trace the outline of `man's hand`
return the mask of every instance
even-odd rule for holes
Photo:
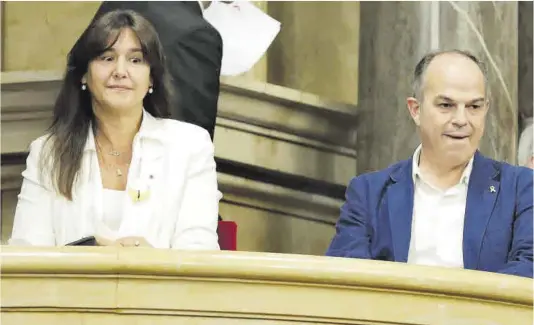
[[[143,237],[135,237],[131,236],[133,237],[126,237],[117,239],[114,243],[115,245],[125,247],[151,247],[153,246],[147,242]]]

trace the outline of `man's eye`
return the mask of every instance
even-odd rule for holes
[[[449,108],[453,107],[453,105],[449,103],[441,103],[440,102],[439,107],[444,108]]]

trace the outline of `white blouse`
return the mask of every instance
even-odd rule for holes
[[[126,191],[122,191],[109,189],[103,189],[103,219],[102,219],[104,226],[108,228],[112,232],[116,233],[119,230],[122,219],[123,203],[126,195]]]

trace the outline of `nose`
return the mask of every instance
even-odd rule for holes
[[[467,110],[465,106],[466,105],[458,105],[454,111],[453,116],[452,122],[454,126],[458,127],[462,127],[466,125],[467,125]]]
[[[121,57],[116,61],[115,68],[113,72],[113,77],[118,79],[123,78],[126,76],[127,72],[126,68],[126,64],[125,59]]]

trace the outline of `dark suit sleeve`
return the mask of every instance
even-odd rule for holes
[[[336,233],[326,253],[327,256],[358,258],[367,259],[371,259],[370,248],[370,234],[368,229],[369,215],[366,205],[368,192],[367,187],[367,181],[362,177],[357,177],[352,179],[346,191],[346,201],[341,208],[341,212],[340,217],[336,225]]]
[[[513,235],[512,242],[508,257],[508,261],[505,267],[497,272],[500,273],[515,275],[526,277],[533,278],[533,174],[532,170],[525,168],[521,168],[518,176],[517,199],[515,209],[515,218],[513,226]]]
[[[219,83],[222,55],[222,40],[218,32],[212,28],[206,26],[191,31],[177,39],[170,50],[168,65],[173,81],[173,87],[178,100],[179,109],[171,109],[172,112],[180,111],[183,116],[175,116],[185,121],[202,127],[208,131],[213,140],[219,93]]]

